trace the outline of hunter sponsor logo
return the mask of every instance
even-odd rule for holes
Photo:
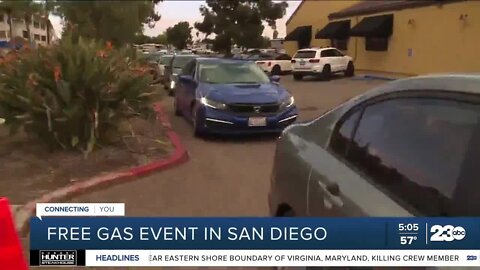
[[[48,266],[46,265],[53,266],[55,265],[60,266],[75,266],[76,264],[76,251],[74,250],[44,250],[40,251],[40,266]]]

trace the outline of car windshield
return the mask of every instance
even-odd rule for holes
[[[256,64],[247,62],[227,62],[229,63],[223,62],[225,63],[215,63],[201,64],[199,68],[200,81],[208,83],[217,84],[237,84],[250,83],[254,84],[263,83],[267,83],[270,81],[268,77],[263,70],[260,69]]]
[[[163,56],[160,60],[160,64],[165,65],[167,65],[172,60],[173,56]]]
[[[180,69],[184,67],[190,60],[194,59],[194,57],[188,56],[176,56],[178,57],[174,57],[174,59],[172,65],[174,68],[180,68]]]
[[[247,58],[247,59],[252,60],[271,60],[275,59],[275,55],[271,54],[254,54],[256,55],[252,55]]]

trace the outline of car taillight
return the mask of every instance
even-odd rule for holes
[[[309,62],[312,63],[319,63],[320,61],[320,59],[310,59]]]
[[[272,63],[270,62],[268,62],[268,66],[270,67]]]
[[[296,60],[291,60],[291,63],[296,63]]]

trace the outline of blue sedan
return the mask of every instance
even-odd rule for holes
[[[279,133],[287,126],[296,120],[298,112],[292,95],[278,83],[280,78],[279,76],[268,77],[255,63],[246,61],[214,58],[196,58],[188,63],[182,71],[175,89],[174,106],[176,115],[182,115],[193,123],[194,133],[197,136],[208,133],[225,134],[268,133]]]

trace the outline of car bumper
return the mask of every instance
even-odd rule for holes
[[[296,69],[291,72],[295,75],[296,74],[305,76],[312,75],[319,75],[323,72],[320,70],[300,70]]]
[[[293,107],[273,115],[239,115],[207,107],[202,107],[198,113],[198,122],[201,126],[204,132],[219,134],[244,134],[267,133],[278,133],[280,132],[289,125],[295,122],[298,116],[298,110],[294,105]],[[256,117],[266,117],[266,126],[249,126],[249,116]]]

